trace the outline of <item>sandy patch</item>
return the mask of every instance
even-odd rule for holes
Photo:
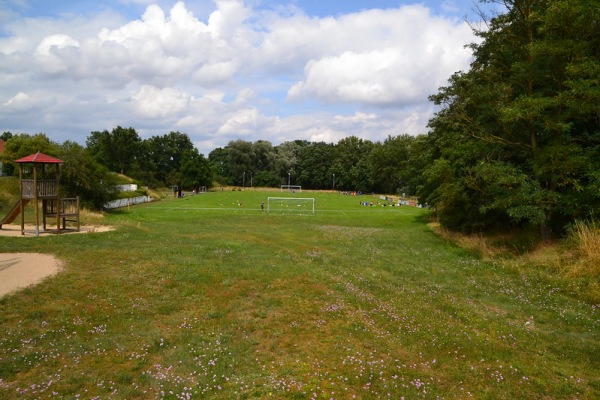
[[[60,272],[61,264],[54,256],[34,253],[0,253],[0,296],[31,285],[38,283],[45,278]]]
[[[21,235],[21,226],[12,224],[4,224],[0,230],[0,236],[29,237],[36,237],[36,229],[35,225],[25,225],[25,235]],[[113,228],[109,226],[101,225],[82,225],[79,232],[72,228],[67,229],[66,231],[62,231],[61,234],[85,233],[98,232],[104,232],[111,231]],[[56,230],[51,228],[44,232],[40,225],[39,232],[39,236],[45,236],[55,234]]]

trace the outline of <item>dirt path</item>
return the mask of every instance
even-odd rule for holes
[[[49,255],[33,253],[0,253],[0,297],[19,289],[38,283],[45,278],[59,272],[61,268],[61,262],[54,257]],[[36,238],[35,226],[25,225],[25,235],[21,235],[21,225],[6,224],[0,230],[0,238],[6,236],[28,238]],[[81,226],[80,231],[70,230],[62,234],[74,234],[111,231],[112,227],[99,225],[97,226]],[[38,236],[46,236],[51,235],[54,233],[40,231]]]
[[[4,224],[0,230],[0,237],[4,236],[25,237],[36,237],[36,227],[33,225],[25,225],[24,229],[25,235],[21,235],[21,225],[9,224]],[[100,232],[104,232],[112,230],[111,226],[99,225],[81,225],[79,233],[74,229],[70,229],[60,234],[74,234],[81,233]],[[39,236],[45,236],[55,234],[51,229],[45,233],[40,226],[39,231]]]
[[[33,253],[0,253],[0,297],[6,294],[25,287],[38,283],[45,278],[59,272],[61,267],[60,262],[52,256],[48,255]]]

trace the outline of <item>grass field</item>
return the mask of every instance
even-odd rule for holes
[[[118,227],[113,232],[31,238],[0,238],[1,252],[38,252],[56,255],[66,263],[63,273],[0,300],[0,398],[141,399],[163,398],[258,399],[276,398],[311,399],[443,398],[448,399],[596,399],[600,397],[600,309],[558,286],[494,263],[486,263],[438,237],[427,226],[427,211],[406,207],[360,206],[359,201],[379,201],[375,196],[345,196],[333,193],[295,193],[299,197],[316,197],[316,215],[267,215],[259,206],[269,196],[282,196],[280,192],[226,191],[163,201],[108,214],[106,223]]]

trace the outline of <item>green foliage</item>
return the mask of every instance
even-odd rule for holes
[[[13,177],[2,177],[0,180],[0,215],[4,216],[3,215],[10,210],[11,207],[18,201],[20,193],[19,182],[17,178]]]
[[[109,172],[105,167],[98,163],[86,149],[77,143],[66,141],[61,147],[58,154],[60,159],[65,162],[61,167],[61,189],[66,197],[80,196],[80,200],[83,206],[93,209],[101,209],[106,202],[114,199],[116,194],[115,185],[118,183],[116,174]]]
[[[12,138],[13,134],[7,130],[0,135],[0,139],[6,142],[7,141],[11,138]]]
[[[138,134],[134,128],[123,128],[119,126],[109,132],[106,130],[92,132],[86,141],[87,148],[96,160],[113,172],[130,175],[135,168],[141,153],[142,146],[142,142]]]
[[[180,172],[182,177],[181,182],[181,187],[186,188],[198,189],[203,186],[210,188],[212,185],[213,177],[211,169],[207,159],[195,150],[185,152],[182,158],[182,163],[180,168]]]
[[[5,150],[1,156],[3,162],[6,166],[4,171],[8,174],[18,175],[18,168],[16,168],[14,161],[27,156],[40,152],[55,157],[59,150],[59,145],[53,142],[44,134],[40,133],[35,135],[21,134],[12,135],[8,141],[7,139]]]
[[[336,144],[320,142],[309,142],[300,140],[285,142],[277,146],[272,146],[270,142],[263,141],[251,142],[240,140],[231,141],[226,147],[213,150],[208,156],[209,162],[217,180],[223,184],[242,186],[250,186],[250,178],[255,186],[277,187],[289,183],[299,185],[304,189],[333,189],[335,175],[335,189],[349,191],[415,194],[421,182],[420,174],[427,162],[424,137],[417,139],[407,134],[395,137],[390,136],[382,143],[376,143],[353,136],[342,139]]]
[[[339,141],[335,149],[335,160],[331,170],[336,174],[336,189],[350,191],[356,191],[369,192],[373,187],[369,169],[368,156],[373,149],[374,145],[371,141],[362,139],[355,136],[350,136]]]
[[[477,207],[479,215],[473,214],[471,221],[463,221],[463,226],[471,228],[478,226],[493,227],[527,223],[540,227],[544,236],[549,237],[550,232],[561,233],[573,218],[596,213],[600,202],[600,194],[597,190],[597,160],[599,155],[600,122],[597,104],[600,93],[598,74],[600,32],[597,28],[600,15],[598,8],[587,0],[565,1],[522,0],[505,2],[507,12],[490,20],[488,29],[477,32],[483,41],[472,45],[475,57],[470,71],[455,74],[448,85],[430,99],[442,107],[431,122],[431,161],[443,156],[453,172],[453,198],[463,197],[467,207]],[[425,175],[429,182],[420,188],[422,196],[431,200],[442,220],[455,219],[445,214],[456,210],[439,201],[445,197],[435,193],[441,189],[434,187],[436,169]]]
[[[333,188],[333,177],[332,169],[334,158],[334,153],[335,149],[333,145],[321,142],[311,143],[306,146],[302,147],[301,151],[299,155],[298,166],[299,175],[296,183],[303,186],[301,187],[321,190]]]

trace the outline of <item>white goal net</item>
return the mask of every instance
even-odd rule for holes
[[[300,185],[281,185],[281,192],[287,191],[294,192],[299,191],[297,192],[302,192],[302,186]]]
[[[270,214],[315,214],[315,198],[309,198],[274,197],[268,197],[267,208],[267,212]]]

